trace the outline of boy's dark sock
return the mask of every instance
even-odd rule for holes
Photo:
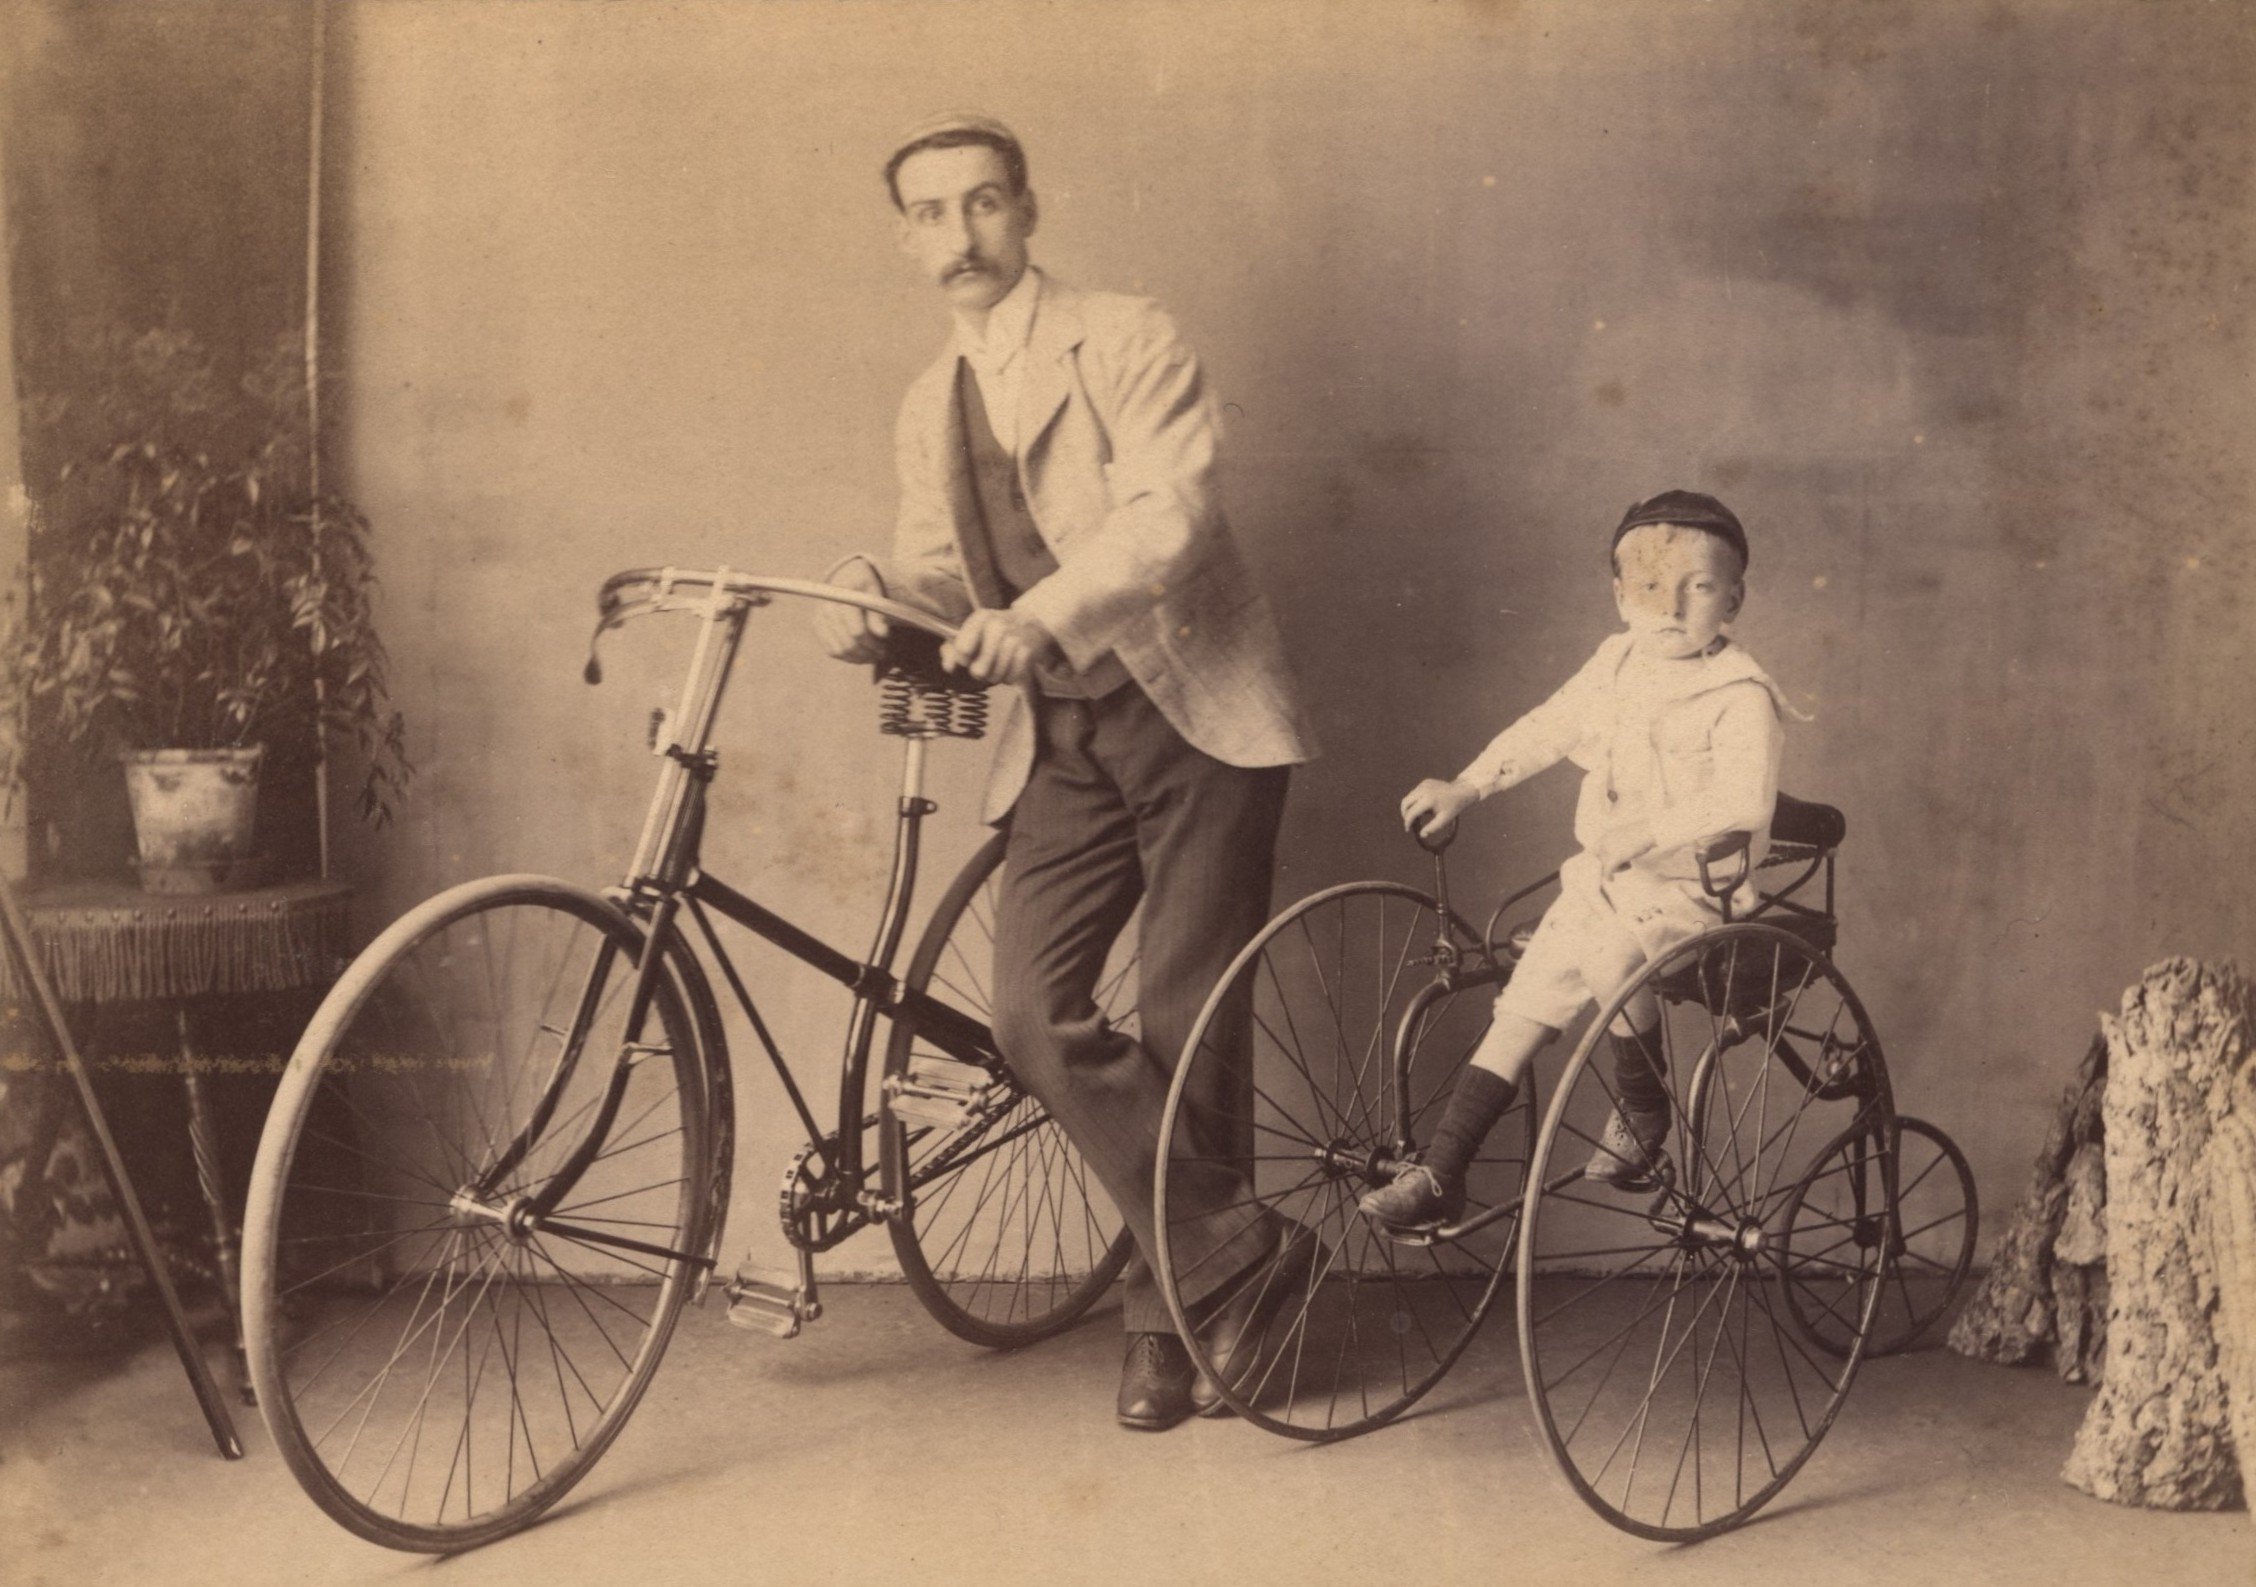
[[[1468,1167],[1484,1139],[1516,1097],[1517,1085],[1478,1065],[1468,1065],[1460,1074],[1422,1161],[1444,1187],[1461,1187]]]
[[[1609,1033],[1616,1098],[1622,1106],[1636,1113],[1666,1115],[1670,1110],[1670,1097],[1666,1081],[1666,1064],[1659,1045],[1659,1026],[1627,1036]]]

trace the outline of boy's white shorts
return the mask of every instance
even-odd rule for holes
[[[1560,893],[1542,917],[1521,960],[1496,1000],[1496,1009],[1563,1031],[1591,1004],[1611,996],[1650,959],[1721,922],[1721,914],[1694,883],[1663,877],[1633,865],[1602,881],[1594,855],[1580,851],[1560,868]]]

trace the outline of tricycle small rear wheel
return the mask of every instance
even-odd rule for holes
[[[1885,1195],[1880,1169],[1884,1157],[1870,1132],[1856,1127],[1841,1134],[1802,1179],[1786,1212],[1787,1237],[1781,1255],[1781,1289],[1786,1306],[1807,1340],[1836,1356],[1850,1348],[1863,1285],[1877,1282],[1880,1292],[1863,1348],[1868,1358],[1910,1350],[1947,1312],[1971,1269],[1978,1229],[1978,1203],[1971,1169],[1956,1143],[1940,1129],[1920,1119],[1900,1115],[1895,1159],[1896,1203],[1892,1226],[1879,1215]]]

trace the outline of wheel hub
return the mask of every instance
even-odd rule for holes
[[[1310,1154],[1333,1178],[1357,1178],[1372,1187],[1390,1183],[1396,1171],[1409,1159],[1391,1148],[1377,1146],[1365,1147],[1345,1138],[1335,1138]]]
[[[540,1228],[540,1219],[533,1206],[533,1197],[521,1193],[504,1201],[490,1201],[479,1198],[471,1188],[466,1187],[455,1192],[449,1200],[449,1210],[462,1225],[483,1224],[498,1226],[505,1238],[520,1246],[528,1245]]]
[[[1673,1229],[1676,1239],[1687,1248],[1720,1250],[1734,1259],[1751,1263],[1767,1254],[1770,1242],[1767,1232],[1759,1222],[1728,1216],[1718,1216],[1695,1206],[1687,1211]]]

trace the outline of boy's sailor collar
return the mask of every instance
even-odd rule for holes
[[[1689,699],[1738,682],[1751,681],[1764,687],[1782,717],[1804,723],[1814,718],[1795,706],[1782,687],[1736,640],[1722,635],[1716,647],[1700,657],[1659,662],[1647,675],[1677,684],[1668,691],[1675,700]],[[1606,642],[1615,648],[1611,669],[1617,679],[1636,653],[1628,633],[1616,633]]]

